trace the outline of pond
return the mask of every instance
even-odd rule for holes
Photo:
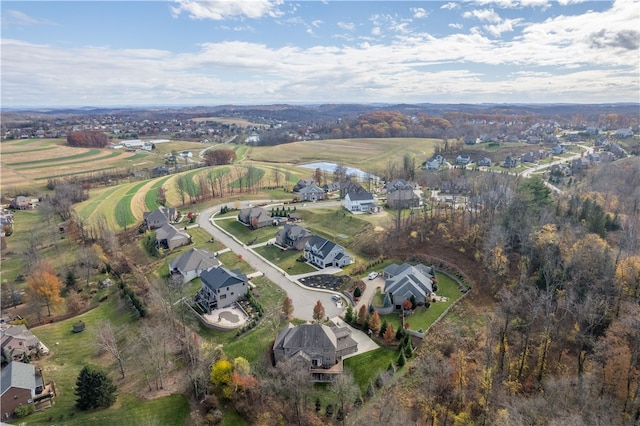
[[[338,164],[330,162],[316,162],[298,166],[300,167],[314,170],[319,168],[323,171],[334,172]],[[347,167],[347,175],[351,176],[355,175],[362,180],[367,179],[370,177],[376,180],[380,179],[379,178],[371,174],[356,168]]]

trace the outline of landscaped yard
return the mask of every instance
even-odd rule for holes
[[[355,381],[359,386],[362,392],[364,392],[370,381],[374,380],[379,371],[385,371],[391,361],[395,362],[398,356],[397,351],[383,347],[379,347],[378,349],[354,356],[344,360],[345,369],[351,370],[354,376]]]
[[[256,252],[281,268],[291,275],[301,274],[316,271],[316,269],[304,262],[297,261],[297,259],[303,255],[302,252],[294,250],[283,250],[273,244],[255,248]]]
[[[437,295],[447,297],[449,300],[445,302],[439,301],[431,304],[429,308],[419,307],[410,315],[405,317],[405,322],[409,323],[409,329],[417,331],[425,331],[445,310],[449,306],[462,296],[457,284],[453,279],[448,276],[441,273],[437,273],[438,286]],[[390,314],[381,316],[381,320],[385,320],[396,329],[402,323],[402,318],[400,312],[394,312]]]
[[[219,261],[223,264],[224,267],[230,270],[236,269],[240,269],[241,273],[248,274],[255,272],[249,264],[245,261],[238,257],[238,255],[230,251],[223,253],[218,256]]]

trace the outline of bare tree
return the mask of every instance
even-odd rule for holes
[[[99,350],[106,352],[113,356],[117,360],[122,378],[125,378],[125,373],[123,359],[123,354],[120,348],[117,337],[109,320],[107,320],[100,324],[98,329],[97,342]]]

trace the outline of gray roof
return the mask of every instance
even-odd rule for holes
[[[183,272],[192,271],[203,270],[219,266],[220,263],[215,256],[216,255],[203,249],[191,248],[184,252],[181,256],[175,258],[169,261],[169,266],[172,270],[176,269]]]
[[[432,286],[431,273],[432,268],[419,264],[414,266],[406,263],[402,265],[391,265],[382,271],[391,276],[385,281],[385,292],[393,294],[394,300],[398,297],[404,299],[409,299],[412,295],[426,297],[433,292]]]
[[[298,191],[300,194],[313,193],[322,193],[326,192],[323,189],[312,183],[312,184],[309,185],[302,188]]]
[[[337,340],[336,336],[328,326],[316,323],[314,324],[303,324],[296,327],[289,323],[286,328],[280,331],[274,343],[274,348],[284,348],[313,349],[315,351],[322,349],[330,349],[334,352],[337,348]]]
[[[178,236],[183,237],[189,238],[189,235],[185,232],[179,230],[170,224],[166,223],[156,230],[156,238],[158,241],[165,240],[170,240]]]
[[[285,224],[283,228],[277,232],[276,236],[284,236],[293,241],[296,241],[308,237],[312,235],[310,231],[299,225],[295,224]]]
[[[248,279],[246,275],[241,273],[239,269],[233,270],[229,270],[223,267],[219,267],[206,270],[201,274],[201,282],[214,291],[223,287],[227,287],[248,282]]]
[[[267,221],[272,221],[271,214],[261,207],[252,207],[250,208],[246,208],[241,210],[238,215],[238,220],[246,224],[252,225],[253,220],[257,219],[258,223],[263,223]]]
[[[390,200],[394,201],[397,200],[399,201],[419,199],[419,196],[411,189],[399,189],[392,192],[388,193],[387,198],[388,202]]]
[[[144,219],[151,221],[169,222],[173,220],[176,214],[176,208],[168,208],[164,206],[159,206],[157,209],[151,212],[144,212],[143,215]]]
[[[1,394],[3,394],[12,387],[24,389],[35,390],[36,385],[35,372],[35,367],[31,364],[22,363],[22,362],[13,361],[4,368],[1,373]]]
[[[314,255],[324,258],[336,247],[344,251],[343,247],[337,244],[318,236],[313,236],[307,243],[312,249]]]
[[[369,192],[363,191],[365,192],[350,192],[346,195],[348,195],[350,200],[355,201],[373,201],[373,194]]]

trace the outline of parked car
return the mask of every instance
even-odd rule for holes
[[[336,301],[340,300],[340,296],[335,294],[333,295],[332,296],[332,300]]]
[[[378,275],[378,272],[372,272],[368,275],[368,279],[371,280],[375,279]]]

